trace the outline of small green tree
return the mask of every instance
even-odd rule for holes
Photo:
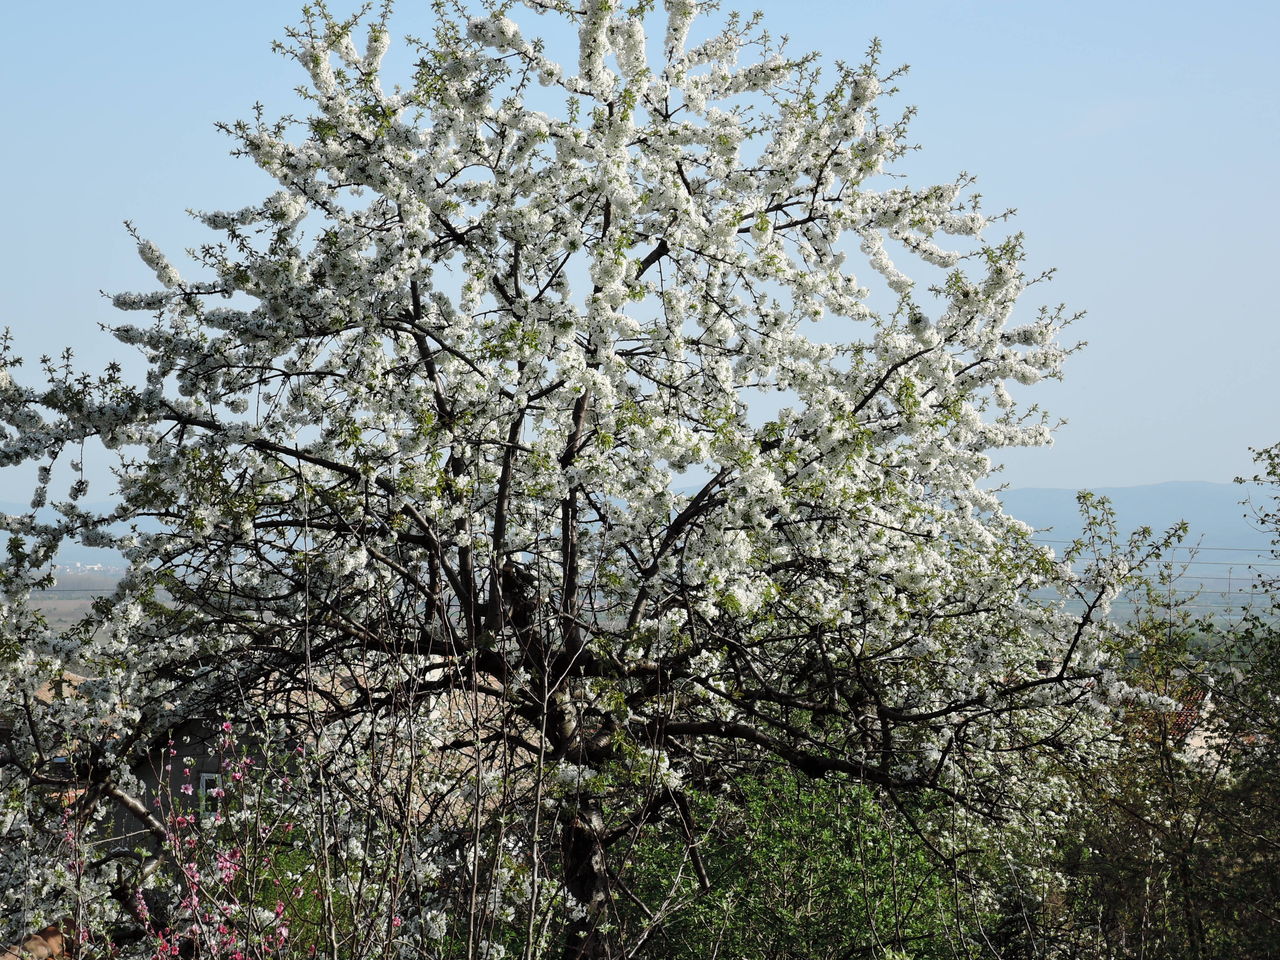
[[[640,956],[680,958],[739,958],[757,960],[797,956],[825,960],[854,956],[883,957],[899,952],[920,959],[977,956],[981,918],[972,915],[986,905],[969,897],[955,869],[945,864],[918,831],[926,817],[899,811],[865,785],[843,778],[809,780],[783,768],[735,783],[727,792],[691,795],[681,814],[688,822],[687,834],[645,838],[628,853],[641,865],[634,878],[635,903],[650,902],[661,893],[672,921],[655,928]]]

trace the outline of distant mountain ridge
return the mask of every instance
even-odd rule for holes
[[[1164,556],[1176,580],[1159,592],[1194,615],[1233,618],[1246,608],[1267,608],[1274,602],[1269,583],[1280,577],[1280,559],[1273,551],[1272,534],[1258,527],[1246,502],[1251,497],[1259,506],[1271,500],[1275,492],[1255,486],[1222,483],[1177,481],[1140,486],[1092,488],[1092,492],[1111,501],[1118,533],[1123,538],[1138,527],[1149,526],[1156,535],[1185,520],[1189,529],[1181,544]],[[1005,490],[999,495],[1007,513],[1037,529],[1035,538],[1060,551],[1083,531],[1074,489],[1024,488]],[[1127,595],[1113,603],[1112,615],[1122,617],[1141,606]]]
[[[1155,531],[1162,531],[1181,521],[1188,522],[1189,532],[1182,544],[1207,549],[1231,549],[1266,555],[1271,551],[1272,534],[1259,528],[1251,519],[1251,511],[1241,502],[1252,496],[1259,505],[1269,500],[1273,493],[1255,486],[1193,481],[1173,481],[1140,486],[1091,488],[1094,494],[1108,499],[1116,513],[1117,526],[1123,535],[1140,526],[1149,526]],[[1050,540],[1072,540],[1083,530],[1075,490],[1054,488],[1020,488],[1003,491],[999,495],[1006,512],[1042,532],[1039,538]]]

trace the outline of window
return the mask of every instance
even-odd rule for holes
[[[221,773],[200,773],[198,790],[199,810],[201,815],[212,815],[218,810],[222,793],[221,784]]]

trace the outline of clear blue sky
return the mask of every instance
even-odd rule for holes
[[[1058,266],[1058,280],[1032,295],[1089,312],[1074,332],[1091,345],[1069,363],[1066,381],[1025,393],[1068,421],[1052,449],[1010,453],[1004,479],[1016,486],[1112,486],[1175,480],[1227,480],[1251,467],[1247,448],[1280,440],[1275,378],[1280,342],[1273,286],[1280,246],[1277,236],[1280,73],[1274,68],[1280,4],[1237,0],[1220,3],[1072,0],[756,1],[773,32],[791,34],[794,46],[854,61],[874,35],[883,39],[885,62],[912,64],[898,101],[920,107],[913,137],[925,150],[910,160],[920,179],[976,173],[989,210],[1017,206],[1035,267]],[[291,89],[303,79],[293,64],[271,53],[269,43],[298,18],[299,0],[224,0],[220,4],[143,0],[114,4],[52,1],[17,5],[7,12],[3,115],[6,147],[0,154],[7,228],[0,237],[0,316],[29,356],[73,344],[87,368],[124,352],[96,328],[114,314],[97,292],[149,288],[150,280],[120,223],[126,218],[167,251],[198,245],[207,235],[183,210],[235,208],[260,198],[270,186],[246,161],[232,160],[213,122],[247,116],[256,100],[274,114],[292,109]],[[394,23],[400,33],[426,33],[426,0],[401,0]]]

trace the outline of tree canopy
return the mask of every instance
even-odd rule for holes
[[[1017,312],[1027,284],[1021,237],[991,227],[968,178],[916,187],[895,176],[910,116],[881,113],[895,77],[874,47],[857,67],[791,53],[753,18],[696,19],[701,3],[525,2],[520,25],[510,3],[468,15],[443,4],[403,86],[383,83],[389,12],[343,21],[314,4],[281,48],[307,71],[310,117],[227,125],[238,151],[280,182],[278,193],[240,210],[196,215],[215,237],[195,251],[195,280],[144,238],[137,247],[159,287],[113,299],[150,319],[114,330],[146,360],[146,382],[49,364],[44,385],[0,384],[0,461],[42,465],[32,513],[5,517],[3,702],[14,706],[2,780],[11,814],[0,871],[11,909],[55,915],[74,899],[84,927],[123,942],[181,935],[229,952],[250,927],[280,946],[310,923],[326,956],[362,956],[374,942],[418,956],[630,956],[682,906],[688,876],[709,885],[699,853],[702,802],[769,768],[868,786],[889,802],[982,823],[1053,809],[1052,779],[1039,759],[1089,743],[1112,687],[1102,651],[1106,608],[1127,566],[1106,558],[1072,571],[1005,514],[988,488],[993,450],[1048,442],[1045,416],[1015,403],[1009,388],[1061,375],[1063,311]],[[120,548],[130,567],[116,594],[72,631],[51,632],[28,603],[64,539]],[[223,761],[225,811],[194,824],[146,773],[200,729]],[[241,869],[196,862],[227,831],[280,851],[265,877],[303,892],[307,876],[325,879],[325,910],[285,925]],[[98,848],[69,872],[57,844],[110,837],[115,810],[132,815],[170,859]],[[117,451],[115,509],[87,511],[79,452],[88,443]],[[536,13],[577,34],[577,62],[561,67],[529,31]],[[665,889],[631,860],[650,836],[680,864]],[[342,912],[367,921],[339,943]]]

